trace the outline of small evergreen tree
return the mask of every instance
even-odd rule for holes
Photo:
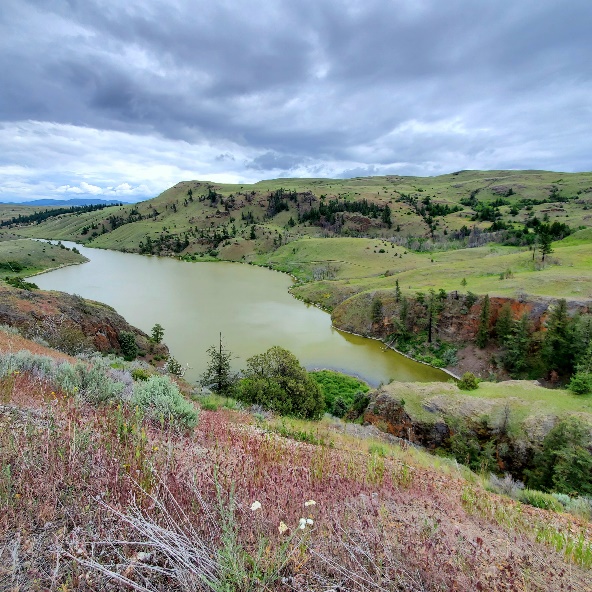
[[[572,371],[574,363],[574,353],[572,347],[572,329],[573,327],[567,312],[567,304],[565,299],[561,299],[553,309],[547,322],[547,330],[543,342],[541,356],[547,370],[554,370],[561,374],[568,373]]]
[[[478,332],[477,330],[476,342],[479,348],[483,348],[487,345],[489,338],[490,310],[490,300],[488,295],[486,295],[483,300],[479,319]]]
[[[511,333],[513,324],[513,319],[511,307],[509,303],[505,303],[500,310],[495,326],[495,330],[498,340],[504,344]]]
[[[592,393],[592,344],[590,344],[584,355],[581,356],[574,375],[572,377],[569,384],[569,389],[576,394],[581,395]]]
[[[161,343],[164,335],[164,328],[158,323],[157,323],[152,327],[151,334],[151,340],[155,343]]]
[[[546,261],[545,260],[545,256],[553,252],[552,245],[552,236],[548,224],[541,224],[537,230],[539,241],[539,247],[542,257],[542,262]]]
[[[398,279],[396,279],[395,284],[395,301],[398,303],[401,297],[401,292]]]
[[[389,206],[387,205],[386,204],[382,213],[382,222],[386,224],[388,228],[392,228],[391,214],[391,210]]]
[[[588,449],[589,443],[589,427],[576,417],[572,416],[561,421],[545,436],[540,451],[535,454],[533,464],[534,468],[526,472],[528,487],[545,491],[554,491],[567,494],[592,495],[592,455]]]
[[[528,360],[531,343],[530,330],[530,322],[526,312],[518,321],[513,323],[511,334],[507,337],[507,348],[503,359],[504,365],[511,373],[514,376],[523,372],[528,368]]]
[[[401,296],[401,303],[399,311],[400,331],[401,336],[404,340],[408,336],[409,330],[409,301],[405,296]]]
[[[439,317],[444,308],[443,301],[440,297],[436,295],[434,289],[430,289],[426,301],[425,301],[427,317],[428,343],[432,343],[434,329],[436,329]]]
[[[375,296],[372,302],[371,309],[371,319],[373,324],[377,324],[382,322],[383,318],[383,305],[381,299],[377,296]]]
[[[138,347],[137,347],[134,333],[126,331],[120,331],[118,338],[122,353],[126,361],[130,361],[136,358],[138,354]]]
[[[210,358],[210,362],[206,370],[202,375],[199,382],[204,387],[206,387],[221,395],[228,396],[232,395],[237,381],[237,376],[231,370],[231,364],[232,354],[223,347],[222,338],[221,332],[218,346],[213,345],[206,350]]]

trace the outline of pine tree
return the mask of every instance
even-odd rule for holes
[[[402,338],[404,339],[408,336],[409,330],[408,324],[409,322],[409,304],[408,300],[405,296],[401,296],[401,303],[399,311],[399,315],[400,333]]]
[[[231,370],[230,362],[232,358],[232,354],[223,347],[222,339],[222,335],[220,332],[219,345],[208,348],[207,352],[210,358],[210,362],[206,370],[202,375],[200,382],[201,385],[210,389],[219,394],[227,396],[231,395],[237,382],[237,376]]]
[[[498,339],[501,343],[505,343],[507,339],[510,335],[512,330],[513,320],[511,307],[508,302],[502,306],[495,327],[496,334]]]
[[[395,283],[395,301],[398,303],[401,297],[401,292],[398,279],[397,279]]]
[[[552,236],[549,230],[549,226],[545,224],[541,224],[538,229],[539,241],[539,246],[542,256],[542,262],[546,261],[545,260],[545,256],[553,252],[552,245]]]
[[[427,298],[425,302],[427,315],[428,343],[432,343],[433,333],[436,328],[439,316],[444,308],[443,302],[433,289],[430,289]]]
[[[512,331],[507,340],[507,349],[504,358],[504,366],[511,372],[512,376],[519,374],[528,368],[528,358],[531,344],[530,329],[530,322],[527,314],[525,312],[519,320],[513,323]]]
[[[164,328],[158,323],[156,323],[153,327],[151,331],[151,340],[155,343],[161,343],[164,335]]]
[[[391,210],[389,206],[385,204],[385,207],[382,213],[382,222],[386,224],[388,228],[392,228],[391,214]]]
[[[487,345],[489,338],[490,310],[490,300],[488,295],[486,295],[483,300],[479,321],[479,324],[476,338],[476,342],[479,348],[483,348]]]
[[[371,317],[373,324],[377,324],[383,321],[383,307],[381,299],[377,296],[375,296],[372,302],[371,311]]]
[[[554,308],[551,313],[547,322],[547,331],[543,342],[542,351],[542,359],[548,370],[555,370],[560,373],[569,373],[573,369],[574,359],[572,348],[572,324],[567,313],[567,304],[565,299],[561,299]]]

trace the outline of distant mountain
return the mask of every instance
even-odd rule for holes
[[[10,203],[10,205],[35,206],[76,206],[99,205],[112,205],[122,203],[127,203],[120,200],[107,200],[91,198],[75,198],[73,199],[65,200],[43,199],[21,202],[2,202],[5,203]]]

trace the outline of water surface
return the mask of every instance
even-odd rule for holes
[[[444,380],[448,378],[443,372],[412,361],[390,350],[384,351],[380,342],[340,332],[332,327],[329,314],[295,299],[287,291],[292,282],[289,276],[263,268],[235,263],[188,263],[169,258],[150,257],[76,246],[91,262],[60,269],[37,276],[34,281],[43,289],[64,291],[102,302],[114,307],[127,321],[148,333],[156,322],[165,328],[164,340],[179,363],[191,366],[185,377],[195,381],[207,364],[206,348],[217,343],[220,331],[226,346],[236,357],[234,367],[240,369],[248,357],[263,352],[274,345],[279,345],[293,352],[307,369],[328,368],[359,376],[373,385],[394,379],[402,381],[423,381]]]

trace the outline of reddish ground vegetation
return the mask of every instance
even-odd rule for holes
[[[592,590],[590,571],[572,558],[535,539],[543,530],[592,542],[592,528],[571,516],[538,510],[486,492],[453,469],[446,471],[423,465],[410,451],[391,456],[299,443],[263,431],[249,415],[225,410],[201,413],[199,426],[192,432],[181,433],[144,424],[134,412],[113,406],[97,408],[77,402],[37,378],[19,375],[4,389],[0,417],[0,590],[104,590],[124,587],[86,566],[91,557],[105,564],[117,563],[116,571],[135,582],[142,582],[141,553],[149,551],[153,566],[166,567],[166,561],[140,542],[137,531],[113,512],[127,513],[131,503],[146,518],[167,526],[167,515],[182,516],[208,549],[219,550],[225,539],[224,523],[230,515],[239,546],[254,557],[262,540],[266,541],[260,561],[268,563],[285,540],[294,541],[275,583],[264,589],[293,590],[411,590]],[[181,589],[164,574],[155,574],[151,582],[155,590]],[[302,517],[315,522],[301,533],[296,529]],[[100,545],[107,540],[137,541],[134,545]],[[251,511],[252,502],[259,501],[262,509]],[[289,527],[283,535],[278,529],[282,522]],[[205,589],[203,582],[191,589]],[[317,502],[305,507],[307,499]]]

